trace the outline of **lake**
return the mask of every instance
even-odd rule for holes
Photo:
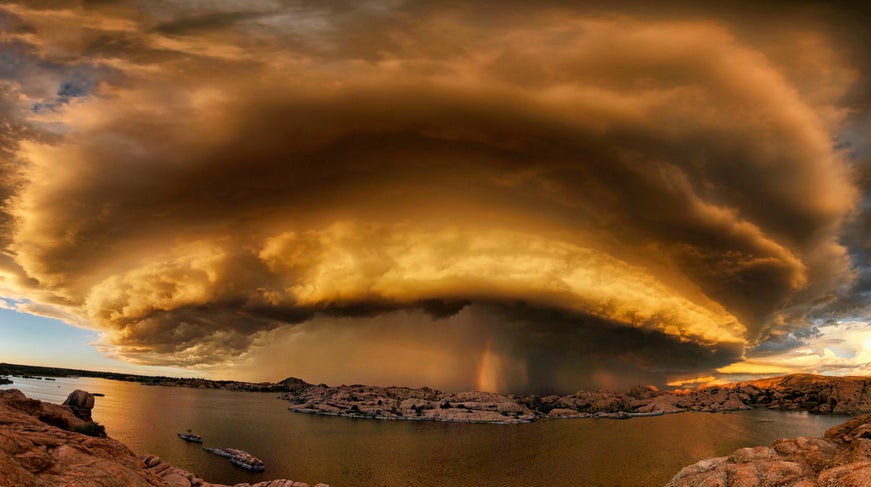
[[[314,484],[321,481],[335,486],[503,486],[507,485],[592,486],[662,486],[682,467],[708,457],[726,455],[743,446],[767,445],[780,437],[821,436],[827,428],[845,421],[846,417],[754,410],[728,414],[688,413],[621,420],[594,419],[552,420],[516,425],[462,424],[414,421],[365,420],[291,413],[276,394],[150,386],[93,378],[61,378],[51,381],[13,377],[14,384],[0,387],[21,389],[28,397],[60,404],[74,388],[107,394],[96,398],[93,419],[105,425],[107,433],[141,454],[152,453],[209,481],[229,484],[286,478]],[[265,473],[252,473],[232,466],[227,460],[204,452],[201,445],[186,443],[175,435],[189,428],[203,436],[205,446],[242,448],[261,458],[267,466]]]

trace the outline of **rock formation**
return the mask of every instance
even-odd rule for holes
[[[871,413],[871,377],[832,377],[807,374],[795,374],[786,376],[727,385],[730,389],[745,395],[752,404],[779,410],[805,410],[810,412],[824,414],[829,413],[853,415]]]
[[[126,446],[112,439],[91,437],[74,431],[85,426],[87,422],[73,414],[69,408],[26,398],[19,390],[0,391],[0,485],[46,487],[62,485],[95,486],[161,486],[165,485],[160,479],[147,471],[135,455]]]
[[[290,411],[305,413],[344,416],[362,418],[445,421],[472,423],[519,423],[530,422],[536,418],[536,413],[522,403],[518,397],[486,392],[447,393],[427,388],[414,389],[405,387],[381,387],[357,385],[333,387],[321,385],[307,387],[279,396],[291,402]]]
[[[829,429],[823,438],[802,437],[777,440],[768,447],[741,448],[728,457],[707,459],[684,468],[669,482],[668,487],[725,487],[729,486],[760,487],[788,486],[795,487],[858,487],[871,485],[871,415],[864,415]]]
[[[94,396],[84,391],[78,389],[71,392],[63,404],[64,406],[68,406],[77,417],[86,421],[92,421],[91,411],[94,406]]]
[[[72,404],[63,406],[28,399],[17,389],[0,390],[0,486],[47,487],[73,485],[77,487],[230,487],[219,484],[211,484],[189,472],[174,467],[154,456],[139,457],[123,444],[110,438],[88,436],[77,431],[93,432],[92,423],[73,413],[72,406],[90,411],[93,406],[93,396],[83,391],[74,391],[66,401]],[[283,479],[253,484],[238,484],[234,487],[307,487],[308,484]],[[319,483],[317,487],[329,487]]]
[[[862,414],[871,412],[871,377],[829,377],[798,374],[776,378],[706,387],[690,390],[661,391],[653,386],[637,386],[624,393],[605,391],[582,391],[566,396],[519,396],[480,392],[448,393],[428,388],[382,387],[357,385],[332,387],[323,384],[311,385],[291,378],[282,382],[290,391],[279,396],[291,403],[289,410],[302,413],[346,416],[359,418],[449,421],[457,422],[523,423],[543,418],[626,418],[691,411],[708,412],[732,411],[762,407],[780,410],[804,410],[814,413]]]

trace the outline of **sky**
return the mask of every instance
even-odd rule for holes
[[[46,1],[0,2],[0,361],[256,381],[296,376],[310,381],[544,393],[623,388],[642,383],[677,387],[796,372],[842,375],[871,374],[871,124],[867,9],[839,2],[656,2],[529,2],[361,0]]]

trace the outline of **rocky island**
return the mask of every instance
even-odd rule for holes
[[[446,393],[426,387],[417,389],[402,387],[382,387],[357,385],[333,387],[307,384],[278,396],[291,402],[290,411],[302,413],[343,416],[362,418],[444,421],[474,423],[525,423],[536,419],[540,416],[515,396],[484,392]]]
[[[791,411],[802,410],[820,414],[854,414],[871,413],[871,377],[832,377],[798,374],[788,376],[685,390],[662,391],[653,386],[637,386],[623,393],[604,391],[582,391],[566,396],[553,395],[540,397],[535,395],[520,396],[481,392],[450,393],[429,388],[383,387],[356,385],[327,386],[323,384],[314,385],[292,378],[281,382],[290,390],[279,396],[291,403],[289,410],[293,412],[377,419],[502,423],[523,423],[545,418],[609,418],[618,419],[693,411],[702,412],[724,412],[757,408]]]
[[[83,391],[73,391],[62,406],[28,398],[16,389],[0,390],[0,485],[43,487],[70,485],[82,487],[230,487],[222,484],[212,484],[186,471],[170,465],[154,455],[138,456],[123,444],[107,436],[102,427],[90,419],[94,401],[93,396]],[[306,483],[282,479],[253,484],[238,484],[234,487],[309,487]],[[324,484],[318,484],[314,487],[329,487]]]

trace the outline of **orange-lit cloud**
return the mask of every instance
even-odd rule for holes
[[[714,383],[717,381],[717,377],[712,375],[704,376],[682,379],[673,379],[666,383],[667,386],[672,387],[693,386],[697,386]]]
[[[770,376],[796,372],[829,375],[866,375],[871,373],[871,329],[865,321],[840,321],[815,327],[812,339],[802,341],[779,351],[757,352],[751,358],[717,369],[718,373],[730,376]]]
[[[294,329],[316,330],[317,344],[340,343],[341,327],[407,312],[418,329],[441,324],[479,330],[469,342],[452,341],[436,352],[412,332],[390,347],[377,333],[355,338],[380,352],[360,354],[344,370],[398,363],[411,349],[439,364],[450,356],[469,366],[437,379],[443,384],[486,383],[499,388],[571,387],[572,380],[590,383],[705,375],[740,359],[745,349],[808,325],[808,310],[836,310],[856,293],[844,287],[862,272],[843,230],[861,212],[863,183],[857,181],[854,157],[839,139],[858,119],[854,91],[864,83],[864,68],[829,25],[810,6],[757,32],[747,7],[728,12],[666,8],[660,16],[630,2],[606,10],[554,3],[544,6],[378,2],[174,6],[125,2],[86,7],[72,2],[40,9],[16,2],[0,7],[10,68],[3,72],[3,163],[0,167],[3,228],[0,291],[24,308],[102,331],[104,352],[135,362],[221,368],[257,363],[270,335],[296,351],[304,341]],[[596,344],[621,362],[596,366],[588,357],[605,357],[583,343]],[[654,336],[674,357],[659,357],[639,337]],[[552,346],[559,359],[544,368],[550,339],[576,347]]]

